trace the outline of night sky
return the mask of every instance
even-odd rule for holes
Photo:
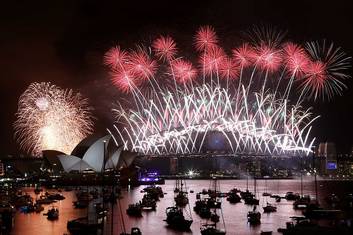
[[[353,13],[352,1],[309,1],[268,1],[264,0],[224,1],[164,1],[95,1],[91,0],[71,1],[3,1],[0,10],[0,41],[1,123],[0,155],[20,153],[13,137],[13,125],[19,96],[31,82],[49,81],[64,88],[71,88],[82,93],[90,99],[96,117],[95,132],[103,134],[106,127],[111,126],[113,118],[110,112],[112,102],[117,96],[117,90],[110,85],[107,72],[102,65],[102,56],[107,49],[117,43],[127,48],[141,42],[150,43],[154,36],[167,33],[174,36],[179,46],[187,52],[191,44],[192,35],[200,25],[213,25],[226,48],[239,44],[234,41],[241,30],[246,30],[254,24],[270,24],[288,31],[288,37],[296,42],[302,42],[325,38],[342,47],[347,54],[353,56]],[[349,151],[353,143],[353,96],[352,81],[346,81],[349,88],[342,97],[336,97],[330,102],[315,102],[314,112],[322,117],[315,122],[313,134],[319,141],[332,141],[337,143],[340,153]]]

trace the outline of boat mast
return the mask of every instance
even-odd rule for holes
[[[303,197],[303,168],[302,155],[300,158],[300,169],[301,183],[301,197]]]
[[[248,183],[249,171],[247,167],[246,178],[246,189],[248,192]]]

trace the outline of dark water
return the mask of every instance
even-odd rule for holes
[[[300,193],[300,180],[261,180],[257,180],[258,197],[260,198],[260,205],[259,209],[262,213],[262,207],[267,201],[277,206],[277,212],[269,214],[262,214],[261,225],[254,227],[248,225],[246,215],[246,213],[253,208],[242,203],[232,205],[224,199],[222,201],[222,208],[227,234],[258,234],[262,231],[273,231],[276,235],[278,227],[284,227],[290,216],[300,216],[302,212],[293,210],[292,202],[283,200],[277,204],[273,198],[266,197],[262,197],[262,193],[266,190],[267,183],[267,191],[276,194],[284,195],[288,191],[292,191]],[[145,186],[124,190],[121,205],[124,218],[125,229],[129,231],[131,227],[138,226],[144,235],[172,235],[200,234],[200,225],[206,221],[201,219],[192,210],[196,198],[196,192],[209,188],[210,184],[210,180],[187,180],[186,185],[189,190],[194,189],[195,193],[189,193],[190,206],[193,222],[190,232],[176,232],[166,227],[164,220],[166,207],[173,205],[173,197],[174,181],[168,179],[165,185],[162,185],[163,191],[167,193],[157,204],[157,211],[153,212],[144,212],[142,218],[136,218],[128,217],[125,212],[129,203],[137,202],[142,199],[144,193],[139,193]],[[76,199],[73,191],[71,192],[63,192],[66,199],[55,204],[60,209],[60,216],[59,220],[53,222],[49,221],[41,214],[28,214],[16,213],[15,226],[11,234],[14,235],[62,235],[67,232],[66,228],[66,224],[68,220],[83,216],[87,213],[85,209],[73,209],[72,202]],[[349,181],[318,181],[319,197],[320,201],[324,202],[324,197],[330,193],[342,194],[345,192],[353,191],[353,182]],[[235,187],[242,189],[246,189],[246,180],[220,180],[220,187],[222,192],[226,192]],[[123,229],[123,225],[118,206],[114,206],[113,227],[114,235],[120,234]],[[308,194],[315,198],[315,189],[314,182],[310,179],[305,179],[303,186],[304,194]],[[111,225],[108,223],[105,229],[105,234],[110,234]],[[249,189],[253,190],[253,181],[249,181]],[[33,188],[27,188],[23,191],[33,192]]]

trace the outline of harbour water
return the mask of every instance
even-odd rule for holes
[[[117,203],[114,207],[113,220],[113,233],[111,233],[110,212],[106,223],[104,234],[110,234],[119,235],[125,228],[128,233],[131,227],[139,227],[144,235],[175,235],[200,234],[200,228],[201,224],[206,222],[193,212],[193,208],[196,198],[196,193],[209,188],[211,180],[186,180],[186,186],[189,192],[190,209],[186,207],[191,213],[193,220],[190,232],[177,232],[168,228],[163,220],[165,219],[165,209],[174,203],[174,193],[175,181],[171,180],[166,180],[165,185],[160,186],[166,194],[157,204],[157,210],[150,212],[143,212],[143,217],[139,218],[130,217],[126,215],[126,211],[128,204],[137,202],[142,199],[143,195],[140,191],[147,186],[141,186],[133,188],[126,188],[122,190],[122,198],[120,202],[121,207],[120,209]],[[272,231],[276,235],[278,227],[285,227],[285,223],[290,220],[290,216],[302,216],[301,211],[293,209],[293,201],[288,201],[284,199],[276,203],[274,198],[261,196],[264,191],[283,196],[289,191],[300,193],[301,187],[300,180],[294,179],[292,180],[257,180],[257,195],[260,200],[260,204],[257,209],[262,212],[262,207],[268,202],[272,203],[277,206],[277,212],[268,214],[262,213],[261,224],[257,226],[250,226],[247,222],[247,212],[252,210],[252,206],[245,205],[245,203],[231,204],[223,198],[222,201],[222,210],[227,234],[260,234],[261,231]],[[73,203],[76,199],[74,190],[70,192],[62,192],[67,199],[60,201],[53,204],[59,208],[60,214],[59,220],[55,221],[49,221],[42,213],[38,214],[34,213],[28,214],[17,212],[15,218],[15,225],[11,233],[13,235],[62,235],[68,233],[66,227],[67,221],[76,218],[87,215],[86,209],[74,209]],[[326,196],[332,193],[339,195],[353,191],[353,181],[318,181],[319,200],[323,203]],[[221,192],[226,192],[235,187],[244,191],[247,186],[246,180],[219,180]],[[315,185],[313,179],[305,179],[303,183],[303,193],[315,198]],[[28,193],[35,198],[32,188],[24,188],[23,191]],[[248,180],[249,191],[253,190],[253,180]],[[45,206],[45,212],[51,205]],[[122,213],[124,220],[120,217]],[[195,193],[190,193],[191,189]]]

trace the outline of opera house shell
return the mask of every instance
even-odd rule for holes
[[[52,167],[66,172],[71,172],[73,171],[80,172],[89,171],[100,172],[111,169],[119,169],[125,167],[129,167],[137,156],[137,153],[127,151],[123,150],[123,146],[118,146],[110,135],[99,138],[89,137],[81,141],[75,148],[69,156],[65,154],[57,151],[51,150],[43,151],[43,157],[46,158]]]

